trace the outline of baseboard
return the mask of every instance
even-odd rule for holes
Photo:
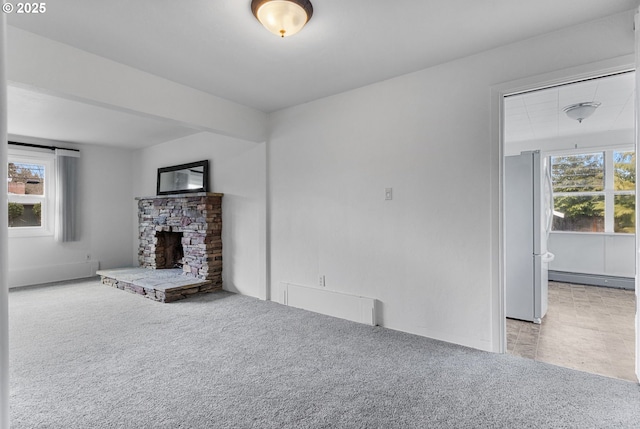
[[[92,277],[96,275],[96,272],[99,268],[99,261],[88,261],[77,263],[56,265],[32,267],[27,269],[9,270],[8,275],[8,280],[9,288],[41,284]]]
[[[280,300],[282,304],[315,312],[352,321],[366,324],[374,326],[377,324],[376,319],[376,299],[358,296],[322,289],[286,283],[281,283],[281,296]]]
[[[631,290],[635,290],[635,279],[633,278],[600,275],[555,271],[549,270],[549,280],[569,283],[591,285]]]

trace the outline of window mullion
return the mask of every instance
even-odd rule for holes
[[[553,195],[558,197],[575,196],[602,196],[604,195],[604,191],[577,191],[573,192],[554,192]]]
[[[607,150],[604,154],[605,192],[605,209],[604,213],[605,217],[604,221],[605,232],[610,233],[614,232],[614,212],[615,208],[614,195],[614,169],[613,150]]]

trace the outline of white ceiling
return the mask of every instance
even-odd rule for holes
[[[622,74],[555,87],[506,97],[504,102],[505,120],[504,141],[508,143],[536,140],[551,139],[568,136],[630,129],[634,127],[634,109],[635,71]],[[563,110],[568,105],[593,101],[602,103],[593,114],[581,122],[568,118]]]
[[[121,146],[133,149],[146,147],[197,133],[198,131],[163,121],[61,98],[18,87],[8,86],[8,120],[10,133],[14,135],[69,142]]]
[[[39,15],[7,14],[8,24],[206,92],[224,98],[268,112],[320,98],[482,51],[634,8],[638,0],[393,0],[313,0],[314,16],[300,34],[282,40],[268,32],[251,15],[250,0],[108,0],[57,0],[47,3],[47,12]],[[53,104],[41,110],[56,110],[55,101],[44,97],[40,102]],[[187,131],[169,127],[167,137]],[[113,144],[129,145],[114,135]],[[43,123],[36,117],[31,117],[31,124]],[[39,109],[23,108],[24,115]],[[150,125],[146,117],[147,122],[139,127],[144,130]],[[14,127],[13,118],[9,124],[10,133]],[[17,111],[16,102],[9,104]]]

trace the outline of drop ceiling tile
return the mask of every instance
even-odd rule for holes
[[[599,89],[605,92],[620,91],[627,91],[635,86],[635,76],[633,72],[612,76],[599,79],[598,85]]]
[[[635,111],[633,103],[628,103],[619,113],[619,114],[612,123],[610,129],[634,129],[635,118],[634,117]]]
[[[633,92],[631,92],[627,91],[598,92],[595,97],[595,101],[597,101],[601,103],[603,107],[606,106],[623,106],[627,103],[630,98],[633,98]]]
[[[530,105],[544,103],[553,103],[557,102],[558,98],[558,89],[556,88],[547,89],[528,93],[525,95],[523,95],[524,101],[527,105]]]
[[[558,108],[558,104],[557,101],[549,101],[547,102],[541,102],[533,104],[529,104],[527,101],[526,107],[529,114],[535,114],[541,112],[557,112]]]
[[[518,141],[575,135],[612,130],[633,128],[635,111],[634,104],[635,72],[576,83],[505,98],[505,139],[517,137]],[[563,110],[567,105],[593,100],[603,103],[595,113],[581,124],[567,117]],[[523,104],[526,108],[526,116],[522,110]]]
[[[584,102],[593,101],[597,90],[598,85],[593,81],[586,82],[563,86],[559,99],[559,105],[561,109],[569,105]]]
[[[558,116],[557,111],[551,111],[548,110],[544,111],[536,112],[530,115],[530,121],[533,123],[538,123],[556,121],[558,120]]]

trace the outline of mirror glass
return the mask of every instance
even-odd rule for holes
[[[197,192],[207,192],[208,174],[208,160],[207,160],[192,163],[160,168],[158,169],[157,188],[157,195]]]

